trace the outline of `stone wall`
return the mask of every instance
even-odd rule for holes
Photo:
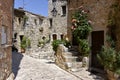
[[[106,1],[100,0],[89,0],[91,1],[85,0],[68,0],[68,8],[69,6],[68,15],[68,31],[69,39],[72,40],[71,31],[70,26],[71,28],[71,19],[72,21],[71,17],[74,12],[78,10],[79,10],[80,7],[83,7],[84,10],[88,11],[88,17],[91,22],[93,29],[93,31],[99,31],[103,30],[105,32],[105,36],[106,34],[108,23],[108,18],[111,8],[109,8],[113,5],[111,4],[114,4],[115,0],[104,0]]]
[[[68,14],[67,9],[68,11],[67,6],[67,0],[61,0],[63,1],[59,0],[55,0],[55,2],[51,2],[54,0],[49,0],[48,3],[48,15],[49,19],[52,19],[52,26],[50,26],[51,28],[50,27],[51,31],[50,29],[51,38],[53,41],[53,36],[52,35],[56,34],[57,35],[57,39],[61,40],[61,35],[65,36],[67,33],[67,12]],[[63,14],[62,6],[66,6],[66,10],[65,8],[66,11],[66,14]],[[55,9],[57,13],[55,14],[57,15],[53,16],[52,11]]]
[[[69,51],[68,50],[63,44],[60,44],[58,47],[56,54],[56,60],[55,61],[57,65],[63,69],[67,70],[68,68],[69,67],[65,64],[67,64],[66,61],[65,52]]]
[[[119,17],[120,11],[120,4],[119,0],[104,0],[106,1],[98,0],[89,0],[91,1],[85,0],[68,0],[68,9],[69,7],[68,12],[68,31],[69,39],[72,40],[72,36],[70,27],[71,27],[71,16],[77,9],[78,11],[80,7],[83,6],[83,8],[89,12],[88,15],[90,21],[91,19],[92,28],[93,26],[93,31],[97,31],[104,30],[105,32],[105,38],[103,39],[106,39],[106,33],[108,29],[108,28],[113,27],[111,28],[114,36],[114,38],[116,41],[116,49],[119,50],[120,50],[120,36],[119,38],[120,34],[120,15]]]
[[[30,47],[26,48],[26,54],[31,56],[35,58],[42,59],[40,58],[44,59],[42,58],[50,59],[54,57],[54,53],[52,49],[50,35],[50,28],[49,19],[46,17],[39,15],[23,10],[19,9],[15,9],[14,12],[15,13],[14,20],[14,35],[13,33],[14,39],[17,42],[14,42],[15,47],[17,48],[20,53],[21,51],[20,42],[21,44],[20,36],[24,36],[28,37],[28,40],[29,38],[31,43]],[[27,20],[25,21],[24,19],[26,18]],[[16,32],[17,34],[15,38],[15,36]]]
[[[11,55],[12,55],[11,51],[12,39],[12,32],[13,20],[12,22],[13,16],[13,0],[0,0],[0,80],[5,80],[9,77],[12,72],[12,59]],[[9,80],[13,80],[13,75],[12,78],[7,79]]]
[[[21,48],[20,50],[20,45],[21,39],[20,41],[20,36],[25,36],[29,38],[31,42],[31,47],[30,45],[31,49],[35,50],[34,49],[38,48],[38,45],[39,41],[44,41],[43,38],[44,36],[46,40],[49,41],[50,32],[48,23],[48,19],[42,16],[35,14],[34,14],[30,12],[18,9],[15,9],[15,13],[14,24],[14,33],[13,35],[15,40],[16,40],[15,44],[19,52],[20,52]],[[16,32],[17,34],[15,38],[15,36]],[[26,17],[26,21],[24,20]]]

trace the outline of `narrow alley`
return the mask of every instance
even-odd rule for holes
[[[13,61],[13,65],[12,70],[13,68],[13,72],[15,75],[15,80],[82,80],[65,71],[56,66],[55,64],[46,60],[41,60],[32,58],[26,55],[19,53],[17,53],[13,52],[13,57],[12,55]]]

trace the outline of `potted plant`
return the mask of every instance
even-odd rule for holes
[[[117,53],[115,49],[110,47],[103,46],[101,51],[97,56],[99,60],[104,67],[105,71],[107,72],[107,76],[108,80],[117,80],[117,76],[116,78],[115,74],[120,74],[120,52]]]
[[[26,49],[26,48],[31,46],[31,42],[29,38],[28,40],[28,38],[24,36],[21,42],[21,53],[25,53]]]
[[[79,52],[81,53],[82,59],[82,65],[83,67],[87,67],[88,63],[88,58],[90,50],[89,44],[87,40],[85,39],[80,39],[79,42]]]

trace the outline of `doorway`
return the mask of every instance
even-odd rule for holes
[[[92,38],[92,50],[91,55],[92,53],[91,58],[91,66],[93,70],[103,70],[104,69],[102,65],[100,63],[97,57],[97,54],[100,54],[101,49],[104,44],[104,31],[93,31],[91,36]]]
[[[53,40],[57,40],[57,35],[55,34],[51,35],[53,36]]]

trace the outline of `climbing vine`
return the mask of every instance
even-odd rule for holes
[[[79,9],[81,10],[75,12],[72,17],[72,25],[71,29],[74,37],[77,42],[80,46],[81,52],[86,54],[87,53],[88,53],[90,49],[89,46],[87,39],[89,34],[92,30],[91,22],[92,21],[88,20],[88,12],[83,9]]]

